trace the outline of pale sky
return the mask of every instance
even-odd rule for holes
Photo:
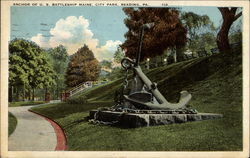
[[[11,39],[18,38],[23,38],[34,41],[43,48],[47,48],[54,47],[60,44],[64,45],[67,49],[69,54],[75,53],[83,44],[87,44],[94,53],[96,58],[99,60],[111,60],[116,49],[125,40],[124,35],[127,31],[127,29],[123,22],[126,16],[122,10],[122,7],[90,7],[86,6],[68,7],[25,7],[13,6],[11,9]],[[216,7],[182,7],[181,11],[191,11],[197,14],[202,15],[207,14],[217,27],[219,26],[221,21],[221,15],[219,11]]]

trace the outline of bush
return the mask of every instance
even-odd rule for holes
[[[15,131],[17,124],[17,120],[15,116],[11,113],[9,111],[8,116],[9,116],[8,123],[9,124],[8,129],[8,136],[9,136]]]
[[[80,95],[82,96],[73,97],[69,98],[66,102],[70,104],[82,104],[87,103],[87,97],[84,95]]]

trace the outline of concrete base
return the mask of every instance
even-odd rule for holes
[[[224,116],[220,114],[207,113],[189,114],[144,114],[126,113],[110,111],[99,111],[98,114],[95,119],[100,121],[107,122],[118,122],[118,124],[124,127],[132,128],[139,127],[148,126],[163,125],[175,123],[183,123],[191,121],[200,121],[205,120],[222,118]],[[97,110],[93,110],[91,111],[90,112],[90,118],[93,119]]]

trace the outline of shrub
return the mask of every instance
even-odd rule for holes
[[[80,95],[82,96],[73,97],[69,98],[66,102],[70,104],[82,104],[87,103],[87,97],[84,95]]]

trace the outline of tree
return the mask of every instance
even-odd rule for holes
[[[48,91],[48,89],[55,86],[57,82],[56,82],[58,79],[58,77],[56,73],[53,68],[52,64],[50,63],[48,59],[48,55],[47,52],[45,52],[40,55],[42,55],[39,61],[36,70],[35,68],[35,72],[36,80],[33,81],[35,81],[31,87],[33,88],[33,101],[34,99],[34,88],[44,88],[45,90],[45,96]]]
[[[240,30],[238,30],[234,32],[229,36],[229,39],[230,43],[236,43],[240,42],[241,44],[242,40],[242,31]]]
[[[207,15],[199,15],[192,12],[183,12],[181,15],[181,19],[185,27],[187,28],[188,32],[188,46],[190,50],[194,51],[201,46],[199,42],[200,38],[201,35],[211,31],[213,31],[216,29],[213,23]]]
[[[104,60],[100,62],[101,67],[105,68],[106,69],[111,69],[112,67],[112,62],[110,61]]]
[[[241,43],[242,41],[242,19],[238,19],[240,20],[236,23],[233,23],[230,29],[229,34],[229,42],[230,44],[237,43]]]
[[[52,91],[56,91],[56,94],[55,94],[57,98],[59,97],[59,93],[65,89],[66,88],[65,81],[65,75],[67,67],[69,61],[69,57],[67,53],[67,51],[65,47],[61,45],[57,46],[59,47],[52,48],[48,50],[48,53],[50,57],[53,68],[56,73],[57,77],[56,82],[56,87],[52,89],[54,90]]]
[[[9,59],[9,101],[11,102],[13,99],[13,95],[14,87],[22,86],[23,84],[23,88],[26,85],[28,85],[28,75],[25,71],[29,69],[27,65],[27,61],[25,60],[16,53],[11,53]],[[25,98],[25,89],[23,89],[23,92]],[[18,99],[18,96],[17,97]]]
[[[229,32],[230,28],[234,21],[236,21],[242,14],[242,12],[237,13],[237,7],[230,7],[232,8],[224,7],[220,7],[222,8],[218,8],[221,13],[223,18],[223,22],[220,30],[217,35],[217,44],[220,51],[221,52],[230,52],[229,38],[228,37]]]
[[[60,45],[54,48],[49,49],[48,52],[51,57],[52,57],[53,61],[52,60],[54,69],[57,73],[64,73],[68,63],[67,63],[69,59],[69,56],[68,56],[66,48],[62,45]]]
[[[68,66],[66,74],[66,83],[68,87],[73,87],[78,85],[84,82],[89,81],[97,80],[98,77],[100,72],[100,68],[98,60],[95,58],[93,52],[89,49],[87,45],[84,45],[82,48],[78,49],[78,51],[74,54],[71,57]]]
[[[115,63],[119,63],[119,65],[121,61],[124,57],[124,53],[122,51],[121,47],[118,47],[114,55],[114,61]]]
[[[200,35],[200,39],[199,41],[200,45],[202,42],[203,46],[202,47],[206,50],[210,50],[215,47],[216,47],[216,37],[213,33],[209,32],[205,33],[204,33]]]
[[[33,42],[22,39],[15,39],[10,42],[9,47],[10,56],[9,59],[9,73],[10,71],[9,81],[10,87],[23,87],[23,93],[24,93],[23,97],[25,98],[25,91],[28,90],[32,90],[32,98],[34,101],[34,90],[37,88],[43,88],[47,86],[51,86],[55,83],[54,78],[55,80],[55,75],[52,67],[48,61],[47,55],[46,52]],[[12,100],[12,94],[9,99]]]
[[[175,9],[171,8],[124,8],[123,10],[128,17],[124,21],[125,25],[128,27],[129,31],[125,34],[126,40],[121,46],[122,49],[125,50],[126,56],[130,57],[135,58],[138,47],[140,28],[143,24],[150,23],[154,22],[154,27],[146,31],[145,31],[141,59],[142,60],[148,57],[152,57],[163,54],[167,48],[174,48],[178,46],[184,46],[186,42],[186,36],[187,30],[183,26],[179,18],[179,11]]]

